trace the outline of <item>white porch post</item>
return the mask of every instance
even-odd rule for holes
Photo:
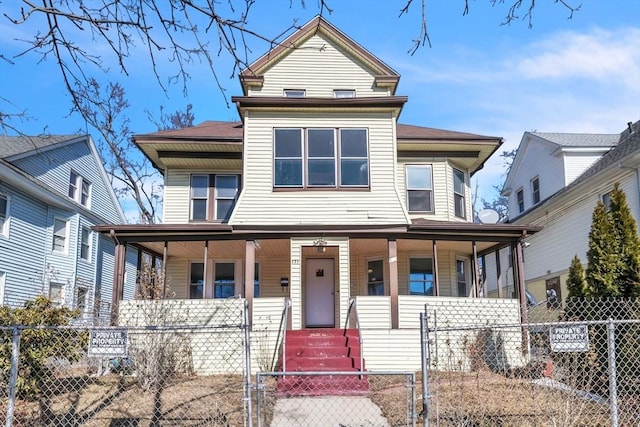
[[[245,261],[244,284],[244,296],[248,305],[249,315],[249,321],[252,325],[252,307],[254,295],[255,258],[255,240],[247,240],[245,243]]]
[[[390,288],[391,310],[391,319],[392,329],[398,329],[399,325],[398,291],[398,275],[397,252],[397,240],[388,240],[388,250],[389,268]]]

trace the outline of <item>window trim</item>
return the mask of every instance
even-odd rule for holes
[[[70,222],[68,219],[64,219],[59,217],[54,217],[52,227],[52,242],[51,251],[52,253],[63,254],[67,255],[69,246]],[[60,221],[65,223],[64,229],[65,233],[64,240],[64,248],[61,250],[56,249],[55,241],[56,237],[60,238],[60,236],[57,236],[55,231],[56,221]]]
[[[57,282],[51,281],[49,282],[48,297],[54,306],[59,307],[60,307],[64,306],[65,300],[64,296],[65,288],[65,284],[61,282]],[[52,289],[54,286],[59,287],[60,291],[60,299],[61,300],[57,301],[52,298]]]
[[[80,259],[84,261],[90,262],[92,257],[92,253],[93,233],[91,229],[86,226],[82,226],[80,232]],[[83,248],[86,247],[87,257],[83,257]],[[87,231],[87,242],[84,241],[84,232]]]
[[[464,171],[455,167],[452,167],[453,189],[454,217],[455,216],[458,218],[466,219],[467,215],[466,184],[466,175]],[[459,173],[462,177],[462,193],[456,191],[456,174]],[[462,203],[460,207],[461,207],[462,211],[460,216],[457,211],[458,205],[459,199]]]
[[[531,187],[531,193],[532,205],[536,205],[541,202],[540,201],[540,187],[539,178],[540,177],[536,176],[535,177],[531,179],[530,183]]]
[[[6,208],[4,213],[0,214],[0,218],[2,218],[2,222],[0,222],[0,237],[9,238],[10,225],[11,213],[10,215],[11,203],[11,197],[6,194],[0,193],[0,197],[5,198],[5,204]]]
[[[205,222],[222,223],[227,222],[234,209],[241,191],[241,175],[236,173],[191,173],[189,180],[189,222]],[[232,202],[228,217],[221,219],[217,219],[218,209],[217,200],[232,200],[226,197],[221,199],[218,196],[218,188],[216,185],[218,176],[235,177],[236,181],[236,192]],[[207,177],[207,182],[206,197],[194,197],[193,190],[194,192],[193,181],[193,177]],[[194,200],[206,200],[205,214],[205,218],[194,219]]]
[[[74,299],[74,308],[80,310],[81,313],[87,313],[88,308],[89,306],[88,301],[89,303],[89,288],[86,286],[77,286],[75,290]],[[80,300],[79,295],[80,291],[84,291],[85,292],[84,297],[84,306],[80,308],[79,302]]]
[[[356,96],[356,90],[354,89],[334,89],[333,92],[334,98],[338,99],[347,98],[355,98]],[[342,93],[342,95],[347,95],[348,93],[348,96],[340,96]]]
[[[203,260],[189,260],[188,273],[189,282],[188,293],[187,295],[188,299],[204,299],[206,292],[206,279],[204,276],[205,270],[205,266]],[[192,297],[192,288],[199,285],[198,282],[192,282],[193,275],[192,271],[194,264],[202,264],[202,281],[201,286],[202,288],[200,297]]]
[[[612,191],[609,191],[605,193],[601,193],[600,200],[603,204],[606,212],[609,212],[611,209],[611,197]]]
[[[91,203],[92,187],[92,183],[79,173],[72,169],[70,171],[68,197],[85,207],[90,209]],[[85,185],[86,187],[86,193],[85,190]]]
[[[366,277],[365,290],[367,296],[383,296],[387,294],[387,287],[385,277],[385,257],[373,257],[365,259],[365,267]],[[369,264],[372,262],[378,262],[378,260],[381,264],[382,274],[381,280],[373,282],[370,281],[369,270]],[[375,285],[382,284],[382,294],[375,294],[370,293],[370,287],[373,283]]]
[[[435,296],[435,291],[434,268],[434,259],[432,255],[420,254],[412,254],[408,256],[407,265],[407,295],[428,296]],[[411,291],[411,259],[427,259],[431,261],[431,286],[432,292],[430,295],[425,293],[421,294],[413,293]],[[428,281],[422,280],[423,283],[428,283]]]
[[[435,213],[434,198],[434,193],[433,168],[433,164],[418,164],[413,163],[409,164],[405,164],[405,183],[406,203],[407,211],[411,213]],[[409,183],[409,168],[422,169],[429,169],[431,188],[410,188]],[[426,211],[418,210],[411,210],[409,194],[410,191],[429,191],[429,198],[428,202],[431,209]]]
[[[283,89],[283,96],[286,98],[306,98],[306,89],[294,89],[290,88],[288,89]]]
[[[524,200],[524,192],[523,187],[521,187],[515,192],[516,198],[516,204],[518,208],[519,213],[523,213],[525,209]]]
[[[469,260],[463,256],[457,255],[455,258],[455,270],[456,276],[455,280],[456,286],[456,292],[458,297],[469,297],[470,288],[470,280]],[[465,291],[463,295],[461,295],[460,290],[460,286],[462,282],[460,282],[458,274],[459,273],[458,268],[460,261],[462,264],[464,269],[463,274],[464,272],[464,279]]]
[[[369,190],[371,183],[370,167],[371,165],[369,141],[369,129],[365,127],[274,127],[272,130],[272,146],[273,150],[272,165],[272,187],[274,191],[327,190]],[[309,135],[309,130],[329,130],[333,131],[334,150],[333,162],[334,166],[334,185],[309,185],[309,151],[308,147]],[[291,130],[300,131],[300,157],[294,156],[282,156],[278,157],[276,153],[276,136],[278,130]],[[364,132],[364,142],[366,145],[366,157],[342,156],[342,141],[343,137],[342,132],[346,130]],[[276,160],[292,160],[300,163],[301,177],[301,184],[276,184]],[[355,160],[365,160],[366,164],[366,184],[342,184],[342,178],[343,174],[342,164],[343,160]],[[318,159],[329,159],[324,157],[318,157]]]
[[[213,260],[212,277],[212,283],[213,287],[212,298],[215,299],[222,299],[231,298],[236,295],[235,288],[238,281],[236,274],[236,260],[228,260],[220,259],[218,260]],[[219,285],[217,283],[217,268],[216,268],[218,264],[229,264],[233,266],[233,283],[232,283],[234,289],[233,294],[227,297],[217,296],[217,286],[230,286],[231,284],[226,283]]]

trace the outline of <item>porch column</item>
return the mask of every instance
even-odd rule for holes
[[[249,314],[249,321],[252,325],[252,304],[254,296],[254,287],[255,265],[255,240],[247,240],[245,243],[245,263],[244,286],[244,296],[248,306]]]
[[[399,323],[398,300],[398,277],[397,254],[397,240],[388,240],[388,250],[389,268],[390,288],[391,310],[391,319],[392,329],[398,329]]]
[[[112,297],[111,320],[112,325],[116,325],[118,320],[119,303],[122,299],[124,287],[125,261],[126,245],[119,242],[117,242],[115,247],[114,258],[114,272],[112,292]]]
[[[167,278],[166,274],[166,270],[168,255],[168,241],[165,241],[164,244],[163,251],[162,266],[162,270],[161,274],[162,278],[162,287],[163,285],[162,294],[162,299],[164,299],[166,295]]]
[[[480,278],[478,265],[477,258],[477,246],[476,241],[472,241],[472,260],[473,276],[475,297],[479,297],[480,293]],[[483,297],[487,297],[486,296],[483,292]]]
[[[495,251],[496,264],[496,268],[497,286],[498,298],[502,298],[503,296],[503,284],[501,267],[500,258],[500,249],[499,249]]]
[[[437,246],[436,240],[432,240],[433,262],[433,269],[434,291],[434,296],[438,296],[440,295],[439,284],[438,263]]]
[[[202,298],[205,299],[206,297],[207,276],[208,254],[208,248],[209,240],[205,241],[204,249],[203,264],[203,288],[202,292],[203,292]],[[215,296],[215,289],[212,289],[212,295]]]

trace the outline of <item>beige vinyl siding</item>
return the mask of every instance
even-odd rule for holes
[[[360,325],[360,328],[373,329],[391,329],[391,302],[389,296],[358,296],[356,300],[358,317]]]
[[[356,89],[356,96],[383,96],[389,94],[387,89],[376,89],[374,83],[374,76],[372,72],[362,67],[358,61],[346,54],[332,42],[319,35],[315,35],[308,40],[299,48],[294,50],[270,69],[264,73],[264,83],[262,88],[250,88],[249,96],[283,96],[283,89],[305,89],[307,97],[333,97],[333,89]],[[309,64],[322,64],[322,66],[309,66]]]
[[[189,223],[190,187],[190,171],[170,169],[166,171],[163,207],[163,223],[169,224],[174,223]]]
[[[279,280],[283,277],[289,277],[290,271],[289,257],[269,258],[258,258],[255,260],[259,263],[260,273],[259,271],[260,285],[260,296],[256,299],[261,299],[266,297],[270,298],[279,297],[283,297],[287,295],[289,291],[289,287],[282,287]]]
[[[414,329],[404,330],[398,329],[394,330],[390,329],[361,329],[362,345],[362,351],[366,369],[372,371],[381,371],[388,370],[401,371],[416,370],[420,369],[421,363],[420,336],[420,329]]]
[[[251,349],[252,369],[254,372],[259,371],[271,371],[277,369],[273,364],[278,362],[278,355],[277,353],[274,362],[274,350],[278,343],[278,334],[282,318],[285,300],[282,296],[272,298],[259,298],[253,300],[251,340]],[[284,325],[286,328],[286,320]]]
[[[377,113],[325,114],[321,117],[311,113],[291,113],[286,117],[271,113],[251,113],[245,120],[246,127],[244,187],[229,224],[258,224],[262,225],[285,224],[403,224],[407,222],[395,185],[394,157],[395,145],[393,139],[394,119],[391,114]],[[345,189],[273,191],[273,131],[274,127],[285,128],[368,128],[370,189]]]
[[[189,299],[189,278],[188,261],[184,259],[169,259],[166,268],[166,278],[167,286],[175,299]]]

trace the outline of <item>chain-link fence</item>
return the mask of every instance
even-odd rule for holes
[[[134,301],[120,307],[118,327],[79,327],[14,326],[0,328],[0,387],[3,399],[1,408],[6,417],[6,426],[236,426],[250,425],[251,409],[248,405],[251,388],[246,307],[243,300],[226,300],[218,302]]]
[[[455,304],[426,307],[422,331],[426,352],[423,375],[426,381],[422,384],[423,421],[425,425],[454,426],[502,425],[507,426],[640,426],[640,312],[640,302],[619,299],[573,299],[561,305],[557,302],[530,307],[527,312],[528,322],[505,323],[505,314],[515,309],[511,300],[499,300],[477,312],[459,312]],[[455,319],[475,319],[460,322]]]
[[[257,425],[276,427],[319,426],[338,426],[351,427],[374,426],[415,426],[417,418],[417,396],[415,372],[261,372],[256,375],[257,387],[255,398]]]

